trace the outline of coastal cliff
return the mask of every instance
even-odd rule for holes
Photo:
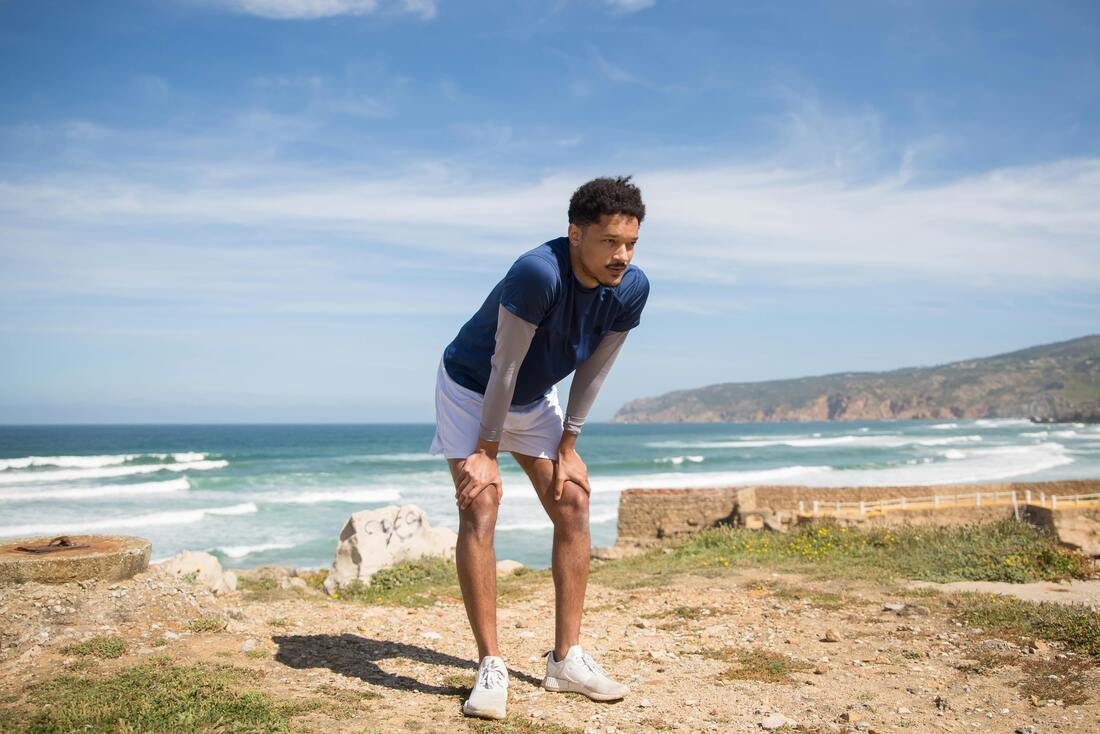
[[[748,383],[723,383],[631,401],[618,410],[611,421],[622,423],[663,422],[751,422],[919,419],[1029,418],[1036,421],[1100,421],[1100,334],[1039,346],[1014,352],[931,367],[904,368],[886,372],[849,372],[801,378]]]

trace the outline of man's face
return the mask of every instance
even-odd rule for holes
[[[634,248],[638,238],[639,224],[637,217],[623,214],[604,215],[598,221],[582,227],[574,224],[569,225],[568,232],[572,261],[575,273],[584,286],[591,287],[598,285],[617,287],[621,282],[623,275],[633,256]]]

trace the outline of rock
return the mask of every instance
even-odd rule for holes
[[[1086,555],[1093,556],[1100,556],[1100,522],[1087,516],[1062,512],[1054,512],[1052,518],[1054,529],[1060,542],[1077,549]]]
[[[1052,650],[1051,645],[1043,640],[1035,638],[1028,641],[1028,648],[1035,653],[1040,654],[1049,654]]]
[[[154,566],[160,572],[178,579],[185,579],[206,587],[215,593],[235,592],[237,579],[235,574],[229,571],[230,576],[228,580],[217,558],[206,552],[186,550]]]
[[[395,506],[391,505],[380,509],[355,512],[347,521],[341,531],[332,568],[324,583],[325,588],[330,594],[354,580],[369,583],[371,576],[380,569],[401,561],[427,556],[437,556],[454,560],[457,535],[449,528],[430,528],[425,512],[415,505]]]
[[[255,649],[257,644],[256,640],[252,638],[247,638],[241,646],[241,651],[246,653],[251,651]]]
[[[518,569],[524,568],[524,564],[514,560],[505,559],[497,562],[496,567],[496,573],[498,577],[512,576]]]
[[[647,546],[628,542],[617,543],[615,545],[604,547],[592,547],[590,550],[590,558],[598,561],[616,560],[641,554],[647,551]]]
[[[815,667],[813,672],[818,675],[823,675],[827,673],[829,669],[827,665],[821,663]]]
[[[766,730],[774,730],[779,729],[785,726],[795,726],[796,722],[779,713],[773,713],[765,718],[760,722],[760,726]]]
[[[834,643],[839,642],[841,638],[836,631],[832,629],[828,629],[823,636],[820,641],[825,642]]]
[[[638,706],[644,708],[648,708],[652,706],[652,703],[648,699],[644,698],[639,701]]]
[[[180,639],[180,634],[169,630],[168,630],[163,633],[163,639],[171,641]]]
[[[1030,725],[1023,725],[1015,729],[1015,734],[1038,734],[1038,730],[1034,726]]]
[[[433,631],[429,630],[421,633],[421,637],[431,640],[438,640],[442,639],[442,635],[440,633]]]
[[[901,612],[905,607],[906,605],[902,603],[887,603],[883,605],[883,611],[895,613]]]
[[[902,609],[898,612],[898,615],[903,617],[922,616],[926,616],[930,614],[930,610],[928,607],[917,605],[904,605]]]
[[[1019,648],[1015,644],[1001,639],[993,638],[979,641],[975,646],[979,649],[995,652],[1019,652]]]

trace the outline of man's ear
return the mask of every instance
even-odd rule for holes
[[[572,246],[578,246],[582,237],[582,231],[580,227],[573,223],[568,224],[568,237]]]

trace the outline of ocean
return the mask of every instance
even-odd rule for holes
[[[0,538],[73,533],[135,534],[152,540],[154,562],[185,549],[211,551],[228,567],[245,568],[275,563],[314,569],[331,565],[340,528],[353,511],[399,503],[420,505],[433,525],[458,529],[453,487],[444,459],[427,454],[434,429],[432,424],[306,424],[298,425],[160,425],[0,426]],[[610,545],[615,541],[618,495],[628,487],[692,487],[758,484],[800,484],[824,487],[1089,478],[1100,478],[1100,425],[1035,425],[1021,419],[844,423],[707,424],[587,424],[577,446],[589,469],[592,487],[591,528],[594,545]],[[549,565],[552,527],[522,472],[510,457],[502,458],[504,496],[496,533],[497,559],[511,558],[537,568]]]

